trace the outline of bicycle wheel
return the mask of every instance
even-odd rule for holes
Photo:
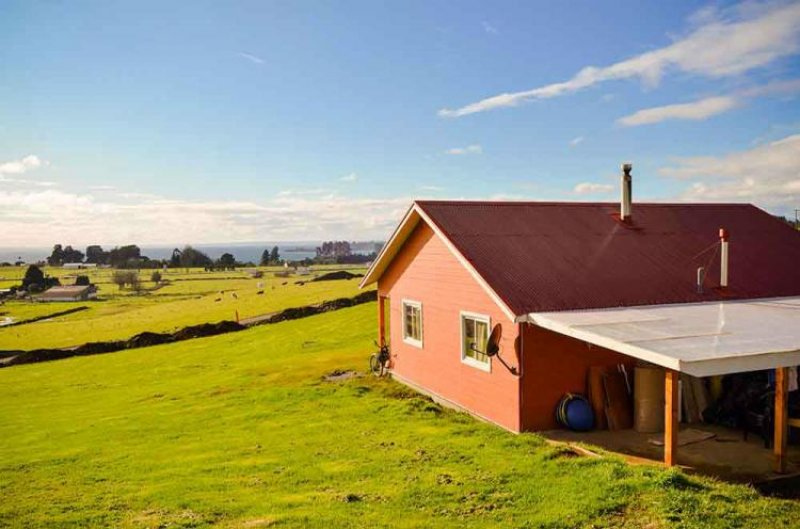
[[[377,353],[370,355],[369,365],[370,363],[370,371],[377,376],[381,376],[382,366],[379,357]]]

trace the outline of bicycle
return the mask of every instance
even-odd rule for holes
[[[369,360],[370,370],[375,376],[381,377],[385,375],[388,369],[388,365],[390,360],[389,346],[384,343],[379,346],[379,351],[371,355]],[[378,346],[377,341],[374,345]]]

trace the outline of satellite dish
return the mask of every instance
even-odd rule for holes
[[[502,328],[501,324],[496,324],[493,329],[487,341],[486,352],[487,356],[492,357],[498,354],[499,350],[499,343],[502,336]]]

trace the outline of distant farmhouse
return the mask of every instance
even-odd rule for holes
[[[39,301],[52,302],[67,302],[84,301],[96,299],[97,295],[97,288],[93,285],[80,285],[76,286],[55,286],[42,293],[38,298]]]
[[[76,263],[64,263],[62,266],[63,269],[82,269],[97,268],[97,263],[84,263],[78,262]]]

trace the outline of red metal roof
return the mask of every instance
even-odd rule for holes
[[[748,204],[654,204],[634,203],[632,225],[619,222],[617,203],[417,201],[419,206],[516,315],[532,312],[788,296],[800,295],[800,233],[766,212]],[[719,228],[725,228],[730,234],[729,288],[719,290]],[[707,268],[704,294],[698,294],[696,284],[697,269],[700,265]]]

